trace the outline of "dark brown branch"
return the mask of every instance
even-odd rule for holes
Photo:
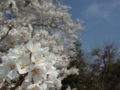
[[[7,36],[9,32],[12,28],[9,28],[9,29],[6,34],[6,35],[3,36],[0,40],[1,41]]]
[[[19,79],[15,86],[15,87],[10,88],[10,90],[14,90],[23,83],[23,82],[25,78],[28,74],[27,72],[26,74],[22,75],[19,76]]]

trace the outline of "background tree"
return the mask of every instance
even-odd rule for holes
[[[93,75],[95,80],[94,81],[94,86],[96,89],[103,90],[114,90],[116,89],[116,85],[120,84],[119,83],[120,76],[119,78],[118,73],[120,73],[119,68],[118,70],[119,64],[119,58],[120,60],[119,53],[119,48],[117,47],[115,43],[108,43],[106,44],[101,47],[95,48],[91,51],[91,55],[94,56],[95,59],[93,64],[91,64],[91,69],[93,70],[90,72],[95,74]]]
[[[81,89],[85,87],[84,84],[85,86],[84,82],[86,81],[84,81],[86,77],[85,78],[86,71],[85,66],[86,68],[86,63],[83,56],[84,56],[84,54],[81,48],[81,46],[82,44],[78,41],[73,44],[75,44],[75,48],[71,50],[75,51],[74,50],[76,51],[76,55],[72,57],[69,57],[73,60],[71,61],[70,61],[68,69],[69,68],[74,67],[78,68],[79,72],[79,74],[77,75],[70,75],[61,82],[63,83],[62,90],[63,90],[67,87],[70,86],[72,88],[77,88],[77,90],[83,90]]]

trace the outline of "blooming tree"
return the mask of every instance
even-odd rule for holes
[[[72,22],[71,15],[67,12],[70,7],[63,5],[59,2],[56,0],[0,0],[0,54],[0,58],[1,62],[0,67],[0,89],[3,90],[53,90],[58,89],[58,90],[62,87],[61,81],[69,75],[72,74],[78,74],[78,70],[74,67],[69,69],[67,69],[67,65],[68,67],[70,60],[71,62],[70,56],[74,56],[77,52],[73,49],[75,48],[73,43],[78,40],[78,34],[77,30],[81,30],[84,28],[80,26],[82,22],[81,20],[77,20],[76,22]],[[70,90],[70,87],[68,87],[67,90]]]

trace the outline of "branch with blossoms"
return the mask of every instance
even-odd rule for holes
[[[2,0],[0,4],[0,59],[2,62],[0,65],[0,89],[3,90],[19,90],[17,89],[24,90],[22,89],[29,90],[57,90],[55,89],[60,90],[62,85],[61,81],[69,75],[72,74],[78,74],[78,70],[74,67],[69,69],[67,68],[71,59],[68,57],[73,56],[76,54],[75,47],[73,43],[77,40],[78,40],[78,33],[77,31],[83,28],[79,22],[78,23],[74,23],[71,18],[71,15],[67,12],[70,7],[63,5],[59,3],[58,2],[54,3],[54,0]],[[10,16],[7,18],[4,14],[8,14]],[[71,90],[72,89],[68,86],[67,90]],[[11,17],[12,15],[16,17],[12,18]]]
[[[54,65],[56,62],[55,56],[52,52],[51,54],[48,50],[50,49],[47,47],[42,49],[40,43],[35,43],[34,45],[31,41],[24,45],[23,46],[19,45],[12,49],[10,49],[8,54],[2,57],[2,64],[0,66],[0,78],[1,82],[0,87],[2,89],[8,89],[12,90],[21,89],[30,90],[35,88],[35,90],[37,89],[41,90],[42,88],[46,90],[48,89],[46,88],[51,88],[55,87],[58,88],[62,85],[61,84],[57,85],[59,80],[57,77],[58,77],[58,72]]]
[[[3,22],[7,25],[9,29],[4,36],[1,37],[0,40],[1,41],[8,35],[10,30],[14,27],[16,26],[14,25],[12,25],[5,21]]]

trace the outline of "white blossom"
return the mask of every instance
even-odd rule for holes
[[[72,89],[71,88],[69,85],[66,90],[78,90],[76,88]]]

